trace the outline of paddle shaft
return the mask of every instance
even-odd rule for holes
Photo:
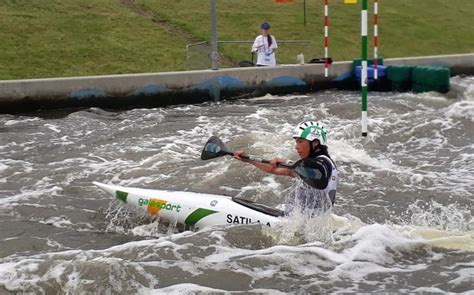
[[[279,168],[291,169],[307,184],[313,187],[317,187],[317,180],[320,179],[321,173],[318,168],[318,163],[313,159],[304,159],[306,160],[301,160],[291,165],[279,162],[275,165]],[[217,136],[211,136],[205,145],[201,154],[201,160],[207,160],[228,155],[235,157],[235,153],[228,150],[222,141]],[[271,165],[273,162],[254,156],[249,156],[240,154],[238,159],[244,161]],[[265,171],[267,169],[261,169]]]
[[[244,160],[249,160],[247,161],[262,163],[267,164],[271,164],[271,161],[254,156],[250,155],[249,156],[245,155],[241,155],[240,158]],[[277,167],[282,168],[294,169],[294,167],[293,166],[282,163],[277,163]],[[233,153],[229,152],[228,151],[228,155],[234,155]]]

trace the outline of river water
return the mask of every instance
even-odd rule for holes
[[[0,114],[0,293],[73,294],[180,293],[237,291],[274,294],[289,292],[426,292],[431,293],[474,292],[474,221],[473,217],[474,167],[474,77],[453,77],[451,92],[446,95],[435,93],[369,93],[369,136],[365,139],[360,136],[360,98],[357,92],[329,91],[297,96],[266,96],[252,99],[163,108],[114,111],[94,108],[72,111],[59,111],[20,115]],[[93,185],[93,181],[145,188],[181,190],[238,196],[276,207],[283,203],[291,179],[266,174],[232,159],[199,160],[201,149],[210,135],[218,135],[230,149],[243,149],[252,154],[268,158],[276,156],[296,159],[291,132],[293,126],[301,120],[321,120],[329,131],[329,150],[338,167],[340,183],[333,217],[304,220],[296,218],[277,228],[238,225],[184,232],[123,206]]]

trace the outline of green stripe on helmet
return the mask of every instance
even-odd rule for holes
[[[301,138],[306,139],[308,139],[308,136],[311,134],[316,137],[318,138],[321,137],[324,143],[325,141],[326,143],[326,133],[324,129],[318,126],[310,126],[303,131],[301,135]]]
[[[311,127],[306,128],[302,133],[300,137],[304,139],[308,138],[307,137],[311,132],[311,128],[315,127],[313,126],[309,126]]]
[[[185,224],[191,226],[195,225],[198,221],[205,217],[215,213],[219,211],[217,211],[201,208],[199,208],[194,211],[188,216],[187,217],[185,221]]]

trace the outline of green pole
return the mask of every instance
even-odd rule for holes
[[[367,10],[368,4],[368,0],[362,0],[361,5],[361,67],[362,65],[361,74],[361,90],[362,112],[362,116],[361,120],[362,126],[362,136],[365,137],[367,136],[367,95],[368,91],[367,82],[367,72],[368,68],[367,63],[367,42],[368,20]]]

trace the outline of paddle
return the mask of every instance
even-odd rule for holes
[[[304,182],[313,187],[316,187],[316,181],[321,178],[322,174],[317,168],[315,159],[303,159],[305,160],[300,160],[290,165],[282,163],[278,163],[276,167],[291,169],[295,171],[295,172]],[[224,143],[216,136],[211,136],[206,143],[202,151],[201,156],[201,160],[207,160],[228,155],[230,156],[234,156],[233,152],[228,150]],[[270,164],[270,161],[255,156],[251,156],[241,155],[242,159],[255,162]]]
[[[315,58],[311,59],[308,63],[325,63],[326,61],[326,59],[324,58]],[[333,61],[331,57],[328,57],[327,60],[328,60],[328,64],[332,64]]]

